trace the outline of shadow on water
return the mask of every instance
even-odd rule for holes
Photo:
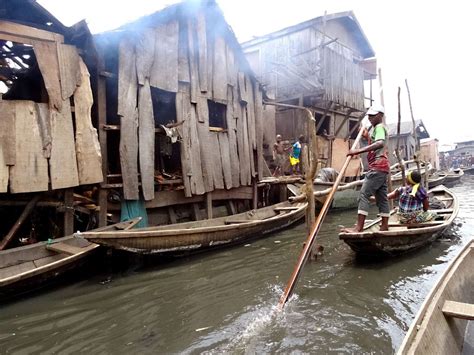
[[[283,312],[277,312],[275,308],[293,268],[305,237],[305,226],[301,224],[263,239],[250,241],[244,245],[176,259],[136,258],[114,252],[113,263],[94,265],[96,271],[86,279],[1,306],[0,321],[0,353],[74,353],[79,352],[106,353],[262,353],[393,353],[397,348],[423,300],[450,261],[474,233],[474,203],[467,192],[474,188],[474,177],[463,177],[463,183],[452,189],[459,196],[462,207],[454,228],[426,248],[394,258],[379,260],[361,259],[337,238],[338,224],[350,225],[355,217],[353,210],[329,214],[317,240],[325,247],[324,254],[306,265],[295,292]]]

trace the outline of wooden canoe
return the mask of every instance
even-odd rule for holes
[[[459,182],[464,174],[464,171],[460,169],[456,169],[456,170],[448,172],[445,173],[446,178],[445,179],[445,185],[450,186],[450,187],[454,185]]]
[[[474,278],[473,274],[474,266],[474,240],[470,241],[450,264],[440,279],[427,296],[410,327],[398,351],[398,355],[411,354],[472,354],[473,349],[474,303]]]
[[[365,226],[363,231],[359,233],[340,233],[338,237],[351,247],[356,253],[363,254],[397,254],[418,248],[434,240],[446,230],[451,225],[459,210],[459,203],[457,198],[452,192],[442,185],[430,190],[429,189],[430,199],[434,198],[445,203],[446,209],[432,210],[437,213],[443,219],[419,224],[401,224],[398,219],[398,215],[393,210],[389,219],[389,231],[379,231],[381,218],[379,218]]]
[[[230,216],[198,221],[136,229],[128,231],[113,231],[85,232],[78,234],[89,241],[113,248],[141,254],[160,254],[164,253],[177,254],[184,252],[190,252],[213,248],[226,245],[239,243],[253,237],[259,237],[289,226],[303,218],[308,203],[297,203],[283,202],[275,205]]]
[[[442,185],[444,184],[446,177],[446,175],[442,175],[434,174],[428,178],[428,188],[431,189],[437,186]]]
[[[67,272],[76,269],[87,257],[92,255],[99,246],[98,244],[91,243],[81,238],[71,236],[55,239],[51,243],[45,242],[40,242],[25,246],[0,251],[0,299],[7,298],[13,295],[33,290],[57,278]],[[95,231],[114,230],[121,230],[131,228],[140,221],[140,218],[96,229]]]

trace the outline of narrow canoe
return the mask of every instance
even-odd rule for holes
[[[128,231],[115,231],[83,232],[78,235],[92,242],[116,249],[124,250],[135,253],[146,254],[162,254],[167,253],[176,254],[214,248],[226,245],[240,243],[252,237],[260,237],[289,226],[301,219],[305,214],[307,203],[297,203],[283,202],[278,204],[230,216],[198,221],[135,229]]]
[[[472,354],[474,343],[473,339],[474,329],[474,278],[473,274],[474,266],[474,242],[472,239],[451,263],[438,282],[433,288],[422,305],[410,327],[398,351],[398,355],[411,354]]]
[[[71,235],[62,238],[54,239],[52,243],[45,242],[41,242],[21,247],[0,251],[0,298],[4,299],[23,292],[30,291],[42,286],[68,272],[78,268],[85,260],[95,252],[99,245],[92,243],[80,238],[76,238]],[[132,227],[141,220],[137,218],[133,220],[104,227],[94,230],[99,231],[121,229],[127,229]]]
[[[436,174],[434,175],[433,175],[428,178],[428,188],[431,189],[437,186],[444,184],[444,183],[446,179],[446,175],[440,175]]]
[[[363,254],[397,254],[418,248],[434,240],[446,230],[451,225],[459,210],[459,203],[457,198],[452,192],[442,185],[429,190],[430,199],[435,198],[445,204],[445,209],[431,210],[438,214],[440,219],[420,224],[401,224],[398,219],[398,215],[393,210],[389,219],[389,231],[380,231],[380,218],[377,219],[365,226],[363,231],[359,233],[340,233],[338,237],[351,247],[356,253]]]
[[[446,173],[446,176],[445,185],[452,186],[457,183],[460,182],[461,179],[464,174],[464,171],[460,169],[456,169],[458,170],[451,171]]]

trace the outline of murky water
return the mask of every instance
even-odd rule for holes
[[[229,353],[362,353],[385,354],[395,352],[423,300],[448,263],[474,234],[474,201],[469,194],[474,188],[474,177],[464,176],[462,183],[453,188],[460,198],[462,207],[454,228],[427,248],[402,257],[379,261],[358,260],[348,247],[337,239],[338,224],[350,225],[355,219],[355,210],[328,215],[318,242],[325,246],[325,254],[307,265],[293,297],[282,313],[276,311],[275,307],[293,268],[305,237],[303,224],[246,245],[158,264],[129,268],[124,272],[99,271],[88,279],[29,296],[0,307],[0,353],[80,353],[103,354],[134,353],[146,354],[167,353]]]

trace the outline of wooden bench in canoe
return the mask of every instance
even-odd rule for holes
[[[413,354],[463,354],[472,353],[472,329],[474,317],[474,279],[473,275],[474,265],[474,240],[471,240],[450,264],[440,279],[427,296],[410,327],[398,351],[398,355]]]
[[[365,226],[363,231],[359,233],[340,233],[338,237],[351,247],[356,252],[360,254],[398,254],[421,247],[437,238],[440,235],[451,225],[459,210],[459,205],[457,197],[449,190],[445,187],[441,185],[429,190],[429,195],[435,197],[439,200],[443,200],[446,205],[446,209],[432,210],[444,219],[417,224],[403,224],[399,222],[397,214],[393,211],[389,219],[389,231],[380,231],[380,219],[377,219]]]
[[[99,246],[99,245],[80,238],[71,236],[55,239],[52,243],[42,242],[21,247],[0,251],[0,299],[8,298],[19,293],[33,290],[37,287],[41,286],[45,283],[57,278],[68,271],[78,268]],[[127,230],[137,224],[141,218],[136,219],[96,229],[94,231],[117,230]]]
[[[144,254],[171,253],[175,254],[213,248],[220,246],[240,243],[250,238],[260,237],[289,226],[303,218],[307,207],[307,203],[291,203],[287,201],[278,204],[230,216],[190,222],[136,229],[128,231],[103,231],[97,232],[93,231],[81,233],[80,236],[92,242],[113,248]]]

